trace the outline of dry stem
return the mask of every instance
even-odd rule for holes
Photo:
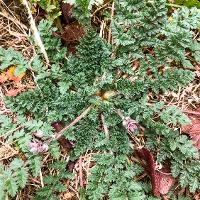
[[[101,118],[103,127],[106,137],[107,138],[109,138],[109,131],[107,125],[105,123],[105,118],[103,114],[101,114]]]
[[[91,110],[92,106],[89,106],[85,111],[80,114],[77,118],[64,128],[53,137],[55,138],[52,138],[49,142],[49,143],[54,140],[58,140],[59,138],[63,136],[64,132],[66,131],[77,123],[88,114],[89,111]]]
[[[43,54],[47,64],[49,64],[49,59],[43,43],[41,39],[40,35],[38,31],[34,20],[30,9],[28,4],[27,0],[22,0],[22,2],[26,8],[30,19],[30,27],[33,33],[36,44],[38,45],[40,49],[42,54]]]
[[[115,10],[114,6],[114,2],[112,3],[111,16],[111,20],[109,29],[108,38],[108,43],[111,43],[112,38],[111,40],[112,36],[112,29],[111,25],[114,14],[114,8]]]

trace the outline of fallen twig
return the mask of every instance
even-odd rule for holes
[[[49,59],[43,43],[40,36],[39,31],[38,31],[34,20],[30,9],[28,4],[27,0],[22,0],[22,2],[26,8],[30,19],[30,27],[33,33],[34,37],[34,39],[36,43],[39,47],[40,49],[42,54],[43,54],[47,64],[49,64]]]
[[[68,125],[65,127],[55,135],[54,136],[48,143],[52,142],[54,140],[58,140],[64,133],[66,131],[77,123],[88,114],[89,111],[91,110],[92,106],[89,106],[85,111],[80,114],[77,118]]]

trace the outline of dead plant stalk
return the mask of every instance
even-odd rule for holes
[[[41,51],[42,55],[43,54],[46,61],[47,65],[49,64],[49,59],[43,43],[38,30],[37,28],[34,20],[30,9],[28,4],[27,0],[22,0],[23,5],[26,7],[29,17],[30,21],[30,28],[33,33],[34,37],[34,39],[36,43],[39,47]]]

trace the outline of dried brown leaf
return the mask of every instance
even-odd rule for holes
[[[62,3],[61,8],[62,12],[62,16],[66,24],[73,23],[71,22],[75,21],[75,19],[72,14],[72,12],[73,6],[68,3]]]
[[[137,155],[143,160],[144,160],[144,167],[146,171],[149,175],[151,180],[152,190],[153,188],[153,194],[158,197],[162,195],[164,195],[168,193],[170,189],[174,184],[175,183],[175,179],[170,175],[170,171],[167,166],[161,166],[163,167],[159,170],[158,171],[157,167],[153,154],[147,149],[143,147],[142,148],[138,148],[136,151]]]
[[[76,49],[76,45],[78,44],[80,39],[84,36],[85,32],[83,28],[81,26],[77,21],[74,22],[66,26],[63,31],[61,38],[62,36],[62,38],[65,42],[70,52],[75,53]]]
[[[181,127],[182,132],[187,133],[190,137],[192,140],[195,147],[199,150],[200,150],[200,111],[199,113],[200,109],[200,108],[199,108],[194,111],[186,111],[187,114],[191,121],[191,124],[187,125]]]

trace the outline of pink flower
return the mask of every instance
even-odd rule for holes
[[[134,120],[129,117],[126,117],[123,121],[123,125],[127,130],[127,131],[131,133],[135,133],[138,129],[138,122]]]
[[[42,153],[48,151],[48,145],[40,141],[32,141],[34,142],[30,142],[29,145],[30,151],[35,154]]]

